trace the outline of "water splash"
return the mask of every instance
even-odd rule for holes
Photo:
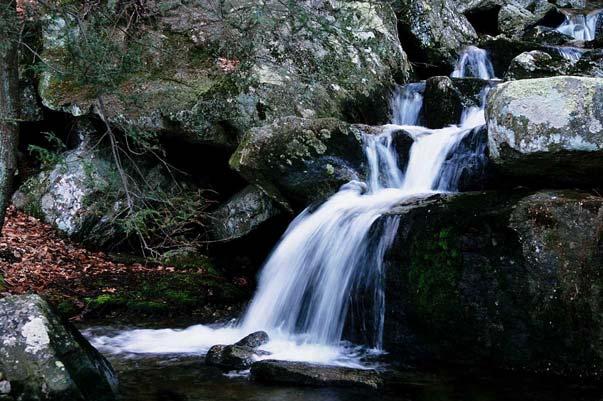
[[[566,14],[566,17],[564,21],[556,30],[577,40],[586,41],[591,41],[595,39],[598,21],[603,12],[600,10],[596,10],[586,15],[580,14]]]

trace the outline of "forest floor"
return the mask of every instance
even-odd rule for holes
[[[51,226],[21,212],[11,206],[8,210],[0,241],[0,294],[14,294],[35,293],[45,296],[58,310],[61,314],[74,320],[118,318],[130,319],[134,316],[142,319],[151,318],[167,319],[175,315],[186,316],[202,321],[213,321],[226,318],[238,309],[237,304],[244,300],[247,295],[245,280],[230,280],[205,266],[184,270],[152,263],[119,263],[103,252],[87,250],[80,245],[62,237]]]

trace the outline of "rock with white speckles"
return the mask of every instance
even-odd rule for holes
[[[486,111],[489,140],[490,156],[495,165],[503,174],[526,179],[542,179],[546,181],[565,184],[599,182],[603,170],[603,79],[575,77],[555,77],[551,78],[520,80],[506,83],[499,86],[490,94]]]
[[[74,327],[61,321],[52,311],[47,303],[37,295],[26,296],[10,296],[0,300],[0,372],[3,372],[3,379],[0,383],[0,394],[7,389],[15,399],[24,400],[49,401],[67,400],[74,401],[114,401],[117,383],[115,374],[109,362],[88,343]]]

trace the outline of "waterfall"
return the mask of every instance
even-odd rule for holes
[[[398,125],[419,125],[420,119],[420,114],[423,103],[423,95],[425,88],[425,82],[420,83],[413,83],[401,86],[396,86],[390,105],[392,116],[392,123]]]
[[[351,318],[360,328],[366,346],[381,349],[385,306],[383,256],[394,240],[398,227],[398,219],[390,216],[379,224],[373,224],[394,206],[405,199],[441,190],[456,191],[458,174],[444,172],[444,165],[454,170],[457,159],[448,156],[476,126],[484,124],[483,106],[466,110],[459,125],[438,129],[428,129],[417,125],[423,101],[421,85],[406,85],[395,92],[392,101],[393,121],[405,124],[385,126],[381,135],[364,134],[364,150],[367,162],[366,182],[354,181],[348,183],[320,206],[307,208],[291,223],[261,270],[256,294],[238,323],[217,329],[199,325],[183,330],[136,330],[123,332],[113,337],[95,337],[92,344],[111,352],[161,353],[180,352],[205,352],[210,345],[232,343],[252,331],[265,330],[270,334],[271,341],[261,348],[271,353],[268,358],[307,361],[362,367],[357,354],[343,343],[344,331]],[[493,77],[491,65],[484,50],[471,47],[461,56],[457,70],[463,76],[478,73],[489,78]],[[409,135],[413,140],[406,165],[401,165],[395,143],[396,135]]]
[[[552,47],[556,52],[564,58],[574,63],[578,62],[582,58],[583,54],[589,50],[580,48],[573,47],[560,46],[558,47]]]
[[[566,14],[565,20],[556,30],[577,40],[586,41],[591,41],[595,39],[597,26],[601,14],[601,10],[596,10],[586,15],[580,14]]]
[[[486,80],[493,79],[495,76],[493,67],[486,51],[483,49],[478,48],[474,46],[468,46],[461,55],[459,60],[451,76],[456,78],[471,77],[480,78]]]

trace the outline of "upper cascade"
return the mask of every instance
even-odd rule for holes
[[[556,30],[573,38],[576,40],[586,41],[590,41],[594,40],[596,36],[597,24],[603,13],[603,10],[596,10],[586,15],[582,14],[566,14],[565,20]]]
[[[488,80],[495,78],[494,68],[489,58],[486,50],[473,46],[469,46],[463,51],[458,60],[454,70],[451,75],[453,78],[460,78],[473,77]]]

